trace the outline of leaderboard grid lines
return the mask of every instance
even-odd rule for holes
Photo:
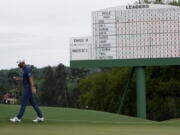
[[[180,58],[180,8],[175,6],[168,5],[154,4],[136,4],[134,5],[120,6],[101,10],[92,12],[92,36],[88,37],[79,37],[71,38],[70,42],[71,54],[71,61],[84,60],[121,60],[136,59],[159,58]]]

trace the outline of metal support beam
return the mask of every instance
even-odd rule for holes
[[[136,67],[136,78],[137,76],[136,81],[137,97],[137,117],[141,118],[146,119],[146,93],[145,78],[145,68],[143,67]]]
[[[123,87],[122,93],[119,97],[119,99],[117,113],[120,113],[118,114],[122,113],[123,105],[125,104],[126,98],[127,98],[130,86],[134,73],[135,69],[135,67],[133,67],[131,72],[129,74],[128,79],[126,83],[124,89]]]

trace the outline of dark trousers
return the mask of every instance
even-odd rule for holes
[[[42,117],[42,113],[39,108],[35,101],[34,97],[31,91],[31,89],[32,88],[28,87],[26,88],[25,88],[23,93],[21,106],[19,113],[17,116],[20,120],[21,119],[25,111],[27,105],[30,103],[36,112],[39,118],[40,117],[41,118]]]

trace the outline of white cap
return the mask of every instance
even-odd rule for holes
[[[25,60],[20,60],[16,62],[18,63],[17,64],[25,63]]]

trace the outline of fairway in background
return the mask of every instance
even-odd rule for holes
[[[42,111],[44,114],[45,120],[52,123],[53,122],[79,122],[98,123],[140,123],[150,123],[153,121],[150,121],[142,119],[115,114],[104,112],[89,110],[73,109],[65,108],[47,107],[41,107]],[[0,119],[4,121],[4,122],[8,121],[9,118],[14,117],[18,113],[20,106],[14,105],[0,105]],[[36,117],[36,113],[34,111],[32,107],[27,107],[27,109],[23,118],[22,121],[23,123],[23,120],[30,120],[35,118]]]
[[[163,122],[154,122],[150,121],[121,115],[95,111],[89,110],[71,109],[65,108],[45,107],[41,107],[42,111],[43,111],[46,122],[42,123],[32,123],[31,120],[37,116],[32,108],[33,107],[28,107],[25,113],[25,115],[21,123],[8,123],[8,119],[16,115],[18,112],[20,106],[14,105],[0,105],[0,134],[5,135],[12,135],[10,134],[17,135],[121,135],[176,135],[180,135],[179,125],[180,127],[180,122],[167,122],[169,121]]]

